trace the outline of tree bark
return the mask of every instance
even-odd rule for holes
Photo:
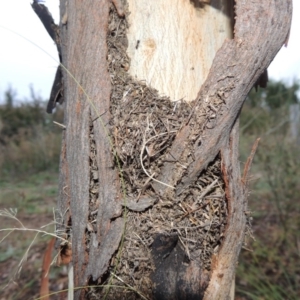
[[[128,276],[125,271],[126,250],[130,249],[129,241],[133,239],[127,229],[137,230],[137,220],[151,221],[155,225],[152,214],[165,205],[169,205],[169,209],[161,208],[162,215],[154,218],[175,220],[180,206],[185,213],[179,217],[200,226],[199,220],[193,219],[200,210],[204,216],[211,200],[205,198],[204,193],[212,182],[201,188],[202,198],[190,209],[187,204],[191,192],[195,192],[210,166],[220,160],[219,187],[225,193],[223,205],[227,207],[226,220],[218,230],[219,237],[216,248],[211,254],[209,267],[197,259],[187,243],[182,243],[183,233],[178,229],[153,230],[152,242],[144,247],[151,271],[151,276],[147,276],[147,284],[140,279],[144,286],[134,285],[135,281],[122,283],[124,288],[130,285],[134,291],[126,299],[140,298],[142,294],[154,299],[228,299],[238,257],[244,239],[247,187],[241,180],[238,158],[238,116],[247,94],[287,39],[291,21],[292,1],[250,1],[242,0],[236,2],[235,13],[234,37],[215,44],[213,61],[202,56],[210,73],[201,73],[202,63],[195,59],[190,66],[184,62],[183,69],[197,68],[185,84],[181,82],[176,62],[174,68],[163,67],[166,73],[158,74],[153,57],[153,47],[159,47],[159,41],[153,41],[149,37],[133,35],[129,24],[128,44],[126,39],[115,41],[111,33],[118,35],[125,19],[139,18],[139,14],[128,15],[122,1],[72,1],[60,0],[61,14],[60,34],[62,50],[63,78],[65,101],[65,128],[62,146],[60,170],[60,192],[58,203],[59,230],[68,237],[72,250],[72,263],[74,267],[74,287],[85,287],[75,291],[75,299],[92,298],[93,292],[104,296],[108,290],[100,287],[95,292],[89,284],[110,284],[112,274]],[[167,121],[160,121],[168,129],[146,139],[146,131],[139,132],[144,135],[136,153],[140,153],[140,159],[133,158],[141,165],[141,171],[145,166],[153,172],[141,178],[142,186],[132,184],[132,175],[135,171],[128,165],[121,144],[127,143],[121,139],[128,133],[128,140],[135,127],[152,129],[152,115],[164,120],[161,115],[148,105],[140,115],[147,116],[136,123],[134,108],[127,116],[126,109],[138,103],[143,103],[145,95],[154,95],[156,108],[160,105],[167,110]],[[122,57],[122,49],[128,46],[129,59],[119,74],[111,71]],[[182,117],[174,114],[176,106],[166,103],[183,98],[190,101],[195,93],[196,97],[187,107],[183,102],[179,111]],[[170,136],[159,156],[156,152],[157,145],[149,142],[163,135]],[[120,93],[119,103],[115,101],[116,89],[116,80],[123,80],[124,88]],[[136,68],[141,58],[137,51],[139,47],[147,54],[140,69]],[[191,14],[202,5],[201,1],[190,1],[195,7],[189,7]],[[176,116],[180,123],[175,130],[169,130]],[[192,57],[197,58],[192,42],[188,47]],[[129,9],[142,2],[129,0]],[[189,1],[179,1],[165,8],[164,13],[179,3]],[[152,169],[150,164],[158,161],[159,168]],[[166,36],[166,43],[172,44],[171,36]],[[172,81],[171,89],[163,81]],[[170,57],[171,62],[176,58],[175,51]],[[113,290],[112,297],[117,298],[119,294]],[[115,120],[124,113],[124,120]],[[184,61],[184,51],[178,51]],[[135,82],[146,79],[146,84]],[[140,139],[137,134],[131,141]],[[124,195],[124,183],[128,191]],[[160,94],[169,96],[168,100]],[[178,25],[175,19],[174,26]]]

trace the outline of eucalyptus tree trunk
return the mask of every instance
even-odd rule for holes
[[[249,1],[213,0],[209,1],[185,0],[126,0],[70,1],[60,0],[61,20],[59,27],[59,42],[61,46],[65,117],[60,169],[60,193],[58,203],[59,232],[68,239],[70,244],[60,244],[60,258],[74,267],[75,299],[230,299],[230,292],[245,231],[247,203],[247,168],[241,178],[238,157],[238,116],[247,95],[287,39],[291,20],[292,1],[258,0]]]

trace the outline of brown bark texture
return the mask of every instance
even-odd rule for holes
[[[65,116],[60,168],[60,191],[58,203],[58,215],[61,225],[60,229],[68,235],[72,232],[72,263],[74,267],[74,287],[82,287],[94,282],[106,275],[112,258],[118,250],[124,229],[124,221],[122,217],[122,191],[118,169],[115,165],[108,133],[108,125],[111,118],[110,110],[111,81],[107,66],[107,42],[108,18],[111,1],[107,0],[70,1],[60,0],[61,13],[60,36],[61,41],[63,70],[65,103]],[[191,115],[176,136],[169,151],[175,158],[184,154],[186,142],[192,135],[196,136],[193,151],[194,159],[185,172],[176,172],[177,166],[171,162],[165,162],[157,179],[175,187],[175,195],[180,195],[217,156],[221,153],[221,166],[228,206],[228,218],[223,240],[219,251],[213,258],[209,282],[202,299],[228,299],[238,257],[243,241],[246,222],[246,209],[247,187],[241,180],[238,157],[238,116],[248,92],[271,62],[288,37],[292,12],[292,1],[264,0],[238,0],[234,11],[236,15],[233,40],[226,40],[216,55],[207,78],[194,102]],[[87,239],[89,204],[89,194],[91,154],[91,127],[93,127],[93,139],[95,143],[99,185],[99,203],[97,209],[97,231],[91,231]],[[202,293],[194,283],[198,270],[192,265],[179,275],[181,288],[173,286],[181,296],[172,299],[200,299]],[[217,117],[203,120],[198,112],[215,110],[211,106],[215,99],[223,101],[215,113]],[[162,197],[170,192],[167,186],[154,182],[153,187]],[[85,289],[80,289],[75,292],[75,299],[84,299],[87,295]],[[121,17],[123,13],[118,1],[113,1]]]

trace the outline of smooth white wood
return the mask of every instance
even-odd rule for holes
[[[128,54],[131,59],[130,73],[135,79],[147,81],[146,83],[159,91],[161,95],[169,96],[172,101],[181,100],[190,101],[195,98],[208,73],[216,52],[221,46],[224,40],[232,37],[232,21],[227,12],[229,0],[214,0],[200,8],[199,1],[181,0],[127,0],[130,13],[128,39],[129,43]]]

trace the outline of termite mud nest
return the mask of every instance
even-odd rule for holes
[[[126,52],[128,42],[126,34],[129,25],[126,18],[120,18],[112,5],[110,15],[107,40],[108,50],[108,66],[112,84],[111,105],[111,134],[114,146],[122,171],[126,194],[126,199],[122,199],[126,224],[126,229],[123,241],[120,246],[120,250],[111,261],[110,271],[114,274],[101,284],[111,284],[120,288],[111,288],[108,299],[141,299],[139,293],[150,298],[149,292],[153,289],[151,275],[155,269],[155,264],[151,255],[153,242],[158,233],[167,236],[178,236],[178,242],[185,253],[187,261],[193,260],[198,262],[200,268],[206,272],[210,271],[212,255],[217,252],[222,240],[223,233],[226,223],[227,209],[224,188],[220,166],[220,160],[218,156],[187,190],[177,197],[172,191],[162,196],[156,192],[153,186],[153,178],[157,178],[169,152],[170,147],[177,133],[189,117],[193,108],[191,104],[179,101],[171,102],[169,98],[159,96],[157,91],[143,83],[135,80],[128,74],[130,60]],[[90,215],[92,224],[93,209],[97,210],[97,173],[95,161],[95,147],[91,146],[91,179],[90,194],[91,202]],[[179,172],[184,172],[186,166],[192,159],[192,153],[184,160],[173,157]],[[206,111],[201,113],[208,122],[212,119]],[[195,131],[200,131],[209,123],[204,123],[198,129],[195,124]],[[191,147],[195,141],[190,138],[187,148]],[[93,145],[93,135],[91,131],[91,145]],[[216,108],[220,103],[212,103]],[[129,289],[130,285],[137,293]],[[90,299],[97,299],[96,294]],[[209,111],[210,115],[216,112]]]

